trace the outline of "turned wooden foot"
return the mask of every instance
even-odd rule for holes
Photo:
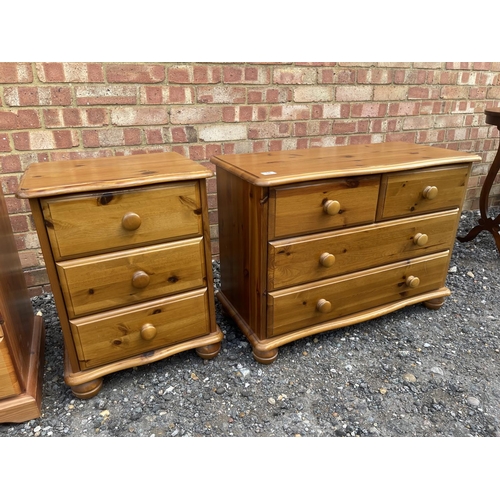
[[[437,310],[443,305],[445,301],[445,297],[440,297],[438,298],[429,300],[424,302],[424,304],[428,309]]]
[[[89,399],[93,397],[99,393],[102,387],[103,383],[103,377],[75,386],[71,386],[71,389],[74,395],[80,399]]]
[[[278,354],[278,350],[277,348],[265,351],[260,350],[256,348],[253,348],[253,356],[256,361],[262,364],[270,364],[276,360]]]
[[[221,347],[221,342],[220,342],[213,344],[196,348],[196,351],[199,356],[203,359],[211,359],[215,357],[220,351]]]

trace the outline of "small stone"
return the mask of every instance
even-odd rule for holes
[[[473,396],[469,396],[467,399],[468,404],[470,404],[472,406],[479,406],[480,402],[477,398]]]
[[[452,266],[449,270],[450,273],[456,273],[457,271],[457,266]]]
[[[466,273],[468,274],[467,275],[472,278],[473,278],[475,277],[473,273],[470,271]]]
[[[437,367],[432,367],[430,371],[435,374],[442,376],[444,376],[444,372],[441,368],[436,366]]]
[[[405,373],[402,377],[404,381],[408,382],[409,383],[415,383],[417,379],[416,379],[415,375],[414,375],[410,373]]]
[[[387,389],[383,387],[379,389],[379,392],[384,395],[387,393]]]
[[[270,397],[268,400],[268,403],[272,405],[275,405],[276,404],[276,400],[274,398]]]

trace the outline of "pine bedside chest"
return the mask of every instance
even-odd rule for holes
[[[192,348],[205,360],[218,355],[223,335],[216,323],[206,188],[206,178],[213,175],[210,170],[176,153],[156,153],[127,156],[30,164],[23,177],[17,195],[29,201],[60,321],[65,345],[64,381],[78,398],[91,398],[101,390],[103,376],[116,371],[153,362]]]
[[[211,160],[216,166],[218,204],[221,286],[217,298],[251,343],[255,360],[265,364],[273,363],[281,345],[306,336],[368,320],[421,301],[431,309],[438,309],[450,293],[445,283],[472,162],[481,160],[479,156],[441,148],[402,143],[384,143],[301,150],[214,156]]]

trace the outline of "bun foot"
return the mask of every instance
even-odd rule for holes
[[[262,364],[270,364],[274,362],[278,355],[278,350],[277,348],[265,351],[259,350],[255,348],[253,350],[253,356],[256,361]]]
[[[213,344],[196,348],[196,351],[199,356],[203,359],[211,359],[215,357],[220,351],[221,347],[221,342],[220,342]]]
[[[103,377],[78,385],[71,387],[73,394],[80,399],[89,399],[93,397],[99,393],[102,387],[103,383]]]
[[[437,310],[443,305],[445,301],[445,297],[440,297],[438,298],[429,300],[424,302],[424,304],[428,309]]]

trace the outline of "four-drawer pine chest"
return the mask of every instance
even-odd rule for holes
[[[421,302],[431,309],[438,309],[450,293],[445,283],[472,163],[481,159],[476,155],[441,148],[404,143],[377,144],[215,156],[211,160],[216,166],[219,230],[221,289],[216,295],[225,310],[236,322],[251,344],[255,360],[268,365],[277,357],[279,346],[303,337],[371,319],[407,306]]]
[[[176,153],[171,152],[31,164],[22,179],[17,195],[29,201],[60,321],[65,345],[65,381],[78,398],[89,398],[99,393],[104,375],[159,360],[193,347],[201,358],[210,359],[219,352],[223,335],[216,323],[206,186],[206,179],[214,175],[212,171]]]

